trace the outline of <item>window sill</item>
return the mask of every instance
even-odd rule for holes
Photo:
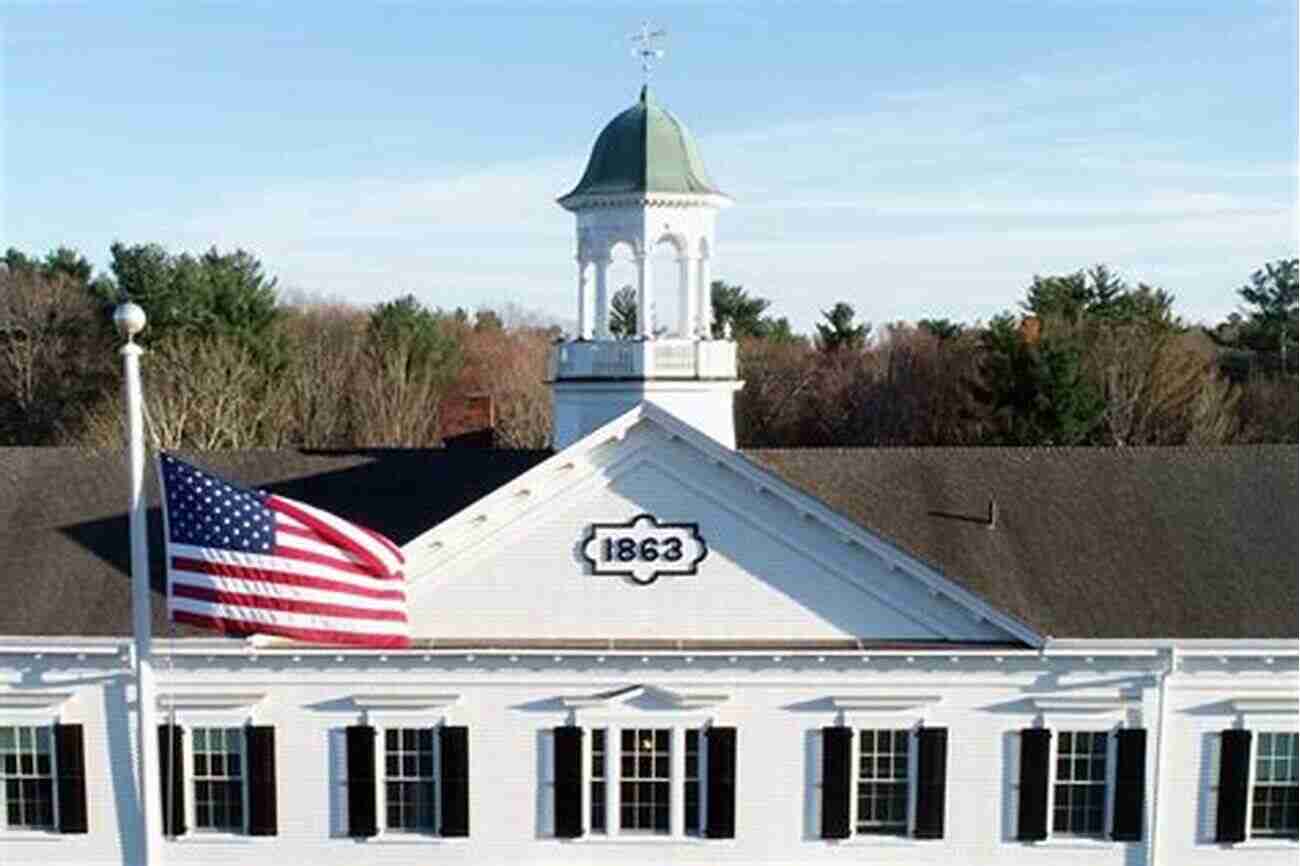
[[[667,834],[638,834],[616,835],[591,834],[571,839],[551,839],[556,843],[581,846],[592,845],[655,845],[720,846],[724,847],[735,844],[735,838],[725,838],[715,839],[702,836],[675,836]]]
[[[911,848],[936,844],[941,845],[946,842],[943,838],[930,839],[899,835],[863,834],[843,839],[831,839],[819,840],[830,846],[839,847],[885,848]]]
[[[45,841],[56,842],[64,839],[71,835],[83,837],[87,834],[62,834],[52,830],[16,829],[17,830],[3,829],[0,833],[0,838],[7,842],[13,841],[18,842],[32,842]]]
[[[1300,847],[1300,840],[1286,838],[1256,838],[1229,845],[1234,850],[1240,849],[1249,850],[1295,850]]]
[[[1131,844],[1143,844],[1139,842],[1123,842],[1105,838],[1069,837],[1058,837],[1044,840],[1025,842],[1015,842],[1016,845],[1037,848],[1065,850],[1071,849],[1082,850],[1102,850],[1116,848]]]
[[[355,839],[365,845],[419,846],[424,847],[447,845],[461,845],[466,844],[471,840],[466,836],[445,837],[431,834],[407,833],[391,833]]]
[[[196,831],[180,836],[163,838],[166,843],[181,845],[246,845],[255,844],[262,839],[275,839],[275,836],[261,836],[257,837],[239,834],[204,831]]]

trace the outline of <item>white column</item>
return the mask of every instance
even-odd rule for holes
[[[678,259],[679,267],[679,316],[678,333],[681,337],[688,338],[694,337],[697,333],[697,293],[695,289],[694,280],[696,269],[693,260],[688,256],[683,256]]]
[[[710,339],[713,319],[713,310],[711,298],[711,258],[706,255],[699,258],[697,292],[699,300],[699,332],[703,338]]]
[[[142,393],[139,370],[139,358],[143,351],[137,344],[129,342],[120,349],[124,364],[124,383],[128,428],[129,500],[129,524],[135,671],[136,675],[137,767],[137,802],[141,848],[139,862],[151,866],[162,861],[162,822],[158,795],[159,775],[156,712],[157,689],[151,654],[151,595],[147,542],[146,499],[144,492],[145,455],[143,424]]]
[[[651,257],[645,253],[638,253],[636,258],[638,275],[638,310],[637,315],[639,336],[643,339],[653,339],[655,328],[653,302],[653,278]]]
[[[595,312],[592,307],[586,271],[588,263],[579,257],[577,261],[578,265],[578,339],[589,340],[592,336],[592,321]]]
[[[609,338],[609,301],[607,284],[608,270],[612,260],[606,256],[594,261],[595,275],[595,308],[594,337],[599,340],[605,340]]]

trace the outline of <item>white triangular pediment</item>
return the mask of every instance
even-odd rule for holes
[[[616,689],[587,694],[572,695],[561,699],[561,703],[568,709],[591,709],[612,710],[627,709],[650,710],[673,710],[694,709],[719,705],[731,697],[725,693],[716,691],[679,691],[648,684],[637,684]]]
[[[1032,630],[760,467],[651,404],[640,405],[405,545],[415,636],[476,639],[786,641],[1039,642]]]

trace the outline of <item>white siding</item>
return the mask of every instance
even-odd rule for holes
[[[1015,842],[1018,730],[1039,723],[1076,727],[1078,720],[1041,709],[1025,695],[1128,696],[1122,710],[1097,722],[1104,727],[1116,720],[1148,728],[1148,807],[1154,801],[1158,688],[1152,659],[1091,662],[1013,656],[1001,663],[984,656],[859,659],[855,657],[785,659],[757,658],[620,658],[486,657],[394,656],[388,663],[310,655],[295,663],[287,653],[255,662],[184,658],[160,686],[177,691],[266,692],[250,716],[277,729],[279,835],[271,839],[194,834],[165,845],[168,864],[267,862],[330,864],[436,862],[493,863],[812,863],[981,864],[1145,864],[1149,841],[1022,844]],[[560,699],[638,684],[650,682],[670,690],[727,694],[723,703],[680,711],[640,700],[575,710],[579,725],[610,718],[649,726],[704,719],[739,729],[735,840],[552,840],[548,729],[570,718]],[[943,841],[856,838],[837,844],[819,839],[820,728],[837,722],[830,696],[936,694],[940,702],[891,713],[857,709],[845,711],[853,727],[931,725],[949,728],[947,831]],[[347,838],[342,729],[364,718],[353,697],[372,694],[459,694],[449,708],[371,711],[378,722],[467,724],[470,736],[470,837],[454,840],[408,837],[355,841]],[[1240,851],[1212,844],[1214,768],[1207,749],[1233,716],[1216,711],[1243,688],[1266,686],[1294,695],[1294,672],[1283,671],[1196,689],[1171,679],[1165,789],[1159,793],[1162,864],[1294,863],[1295,844]],[[59,711],[61,719],[85,724],[91,832],[85,836],[0,836],[0,863],[131,863],[136,842],[130,821],[133,786],[123,679],[94,672]],[[249,710],[182,710],[181,723],[224,719],[236,725],[250,718]],[[0,669],[31,666],[24,658],[0,656]],[[1295,715],[1269,720],[1270,727],[1295,725]],[[21,713],[0,708],[0,721],[14,721]],[[0,685],[0,697],[17,688]]]

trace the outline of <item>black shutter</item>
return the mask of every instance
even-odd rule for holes
[[[569,725],[554,728],[554,836],[561,838],[576,838],[583,835],[582,732],[581,727]]]
[[[944,834],[948,729],[935,727],[919,729],[917,736],[917,791],[916,800],[915,837],[926,839],[942,839]]]
[[[359,725],[346,728],[348,823],[350,837],[370,837],[376,835],[378,831],[376,816],[375,740],[376,732],[372,726]]]
[[[1030,728],[1021,730],[1019,802],[1018,826],[1017,839],[1021,841],[1035,841],[1047,838],[1050,731],[1042,728]]]
[[[158,726],[158,736],[160,779],[160,800],[162,807],[163,835],[171,837],[183,835],[186,831],[185,818],[185,795],[183,767],[184,763],[184,733],[182,727],[164,724]],[[169,798],[171,807],[167,809]]]
[[[1143,817],[1145,797],[1146,739],[1146,729],[1122,729],[1116,733],[1117,752],[1116,781],[1113,803],[1112,828],[1112,838],[1118,841],[1141,842],[1143,830]]]
[[[277,790],[275,740],[275,730],[273,726],[256,726],[250,725],[245,728],[248,761],[249,807],[248,833],[253,836],[273,836],[277,834]]]
[[[851,773],[851,754],[852,732],[848,727],[837,726],[822,728],[822,838],[842,839],[850,837]]]
[[[448,837],[461,837],[469,835],[468,778],[468,743],[467,728],[463,726],[442,726],[440,730],[441,782],[441,822],[440,835]]]
[[[737,731],[735,727],[710,727],[707,732],[707,816],[706,837],[711,838],[735,838],[735,817],[736,799],[735,795]]]
[[[83,726],[76,724],[57,724],[53,725],[53,734],[57,775],[56,790],[59,817],[58,832],[63,834],[88,833],[84,759]]]
[[[1221,751],[1216,824],[1216,841],[1222,843],[1241,842],[1246,840],[1246,827],[1249,766],[1252,734],[1247,730],[1224,730],[1221,735]]]

